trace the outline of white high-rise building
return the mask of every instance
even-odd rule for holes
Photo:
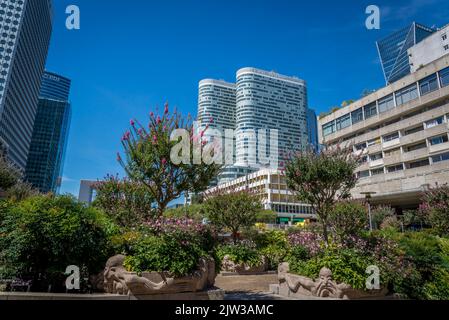
[[[199,82],[198,111],[198,123],[203,127],[209,124],[213,127],[219,129],[235,129],[236,95],[236,84],[226,82],[221,80],[206,79]],[[214,121],[211,123],[211,118]]]
[[[287,157],[289,152],[304,150],[308,144],[307,121],[307,93],[305,81],[297,78],[284,76],[273,72],[269,72],[253,68],[242,68],[237,73],[236,133],[237,137],[236,146],[236,164],[251,166],[256,165],[264,168],[264,160],[259,158],[261,154],[265,157],[273,157],[274,155],[270,153],[271,143],[274,142],[278,144],[278,164],[282,167]],[[260,138],[259,133],[266,129],[266,145]],[[257,139],[247,133],[253,130],[257,131]],[[273,130],[278,130],[277,140],[271,136]],[[265,150],[258,151],[265,146]]]

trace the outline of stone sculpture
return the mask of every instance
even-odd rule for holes
[[[216,275],[215,268],[215,263],[213,259],[200,258],[198,270],[191,275],[182,277],[175,277],[166,272],[144,272],[140,276],[136,273],[127,271],[123,265],[125,258],[123,255],[118,255],[108,259],[104,272],[104,288],[107,293],[125,295],[145,295],[173,293],[194,292],[202,291],[214,285]]]
[[[348,299],[360,299],[374,297],[381,297],[386,295],[387,290],[383,289],[379,290],[364,291],[355,289],[348,285],[340,282],[340,284],[333,280],[331,270],[327,268],[322,268],[319,274],[319,278],[315,280],[302,276],[289,273],[289,263],[283,263],[278,267],[279,290],[279,294],[281,295],[300,298],[302,296],[311,296],[319,298]]]

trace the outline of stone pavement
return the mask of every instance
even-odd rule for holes
[[[262,275],[250,275],[228,276],[218,275],[216,279],[215,286],[221,289],[225,290],[225,300],[281,300],[285,298],[269,293],[269,285],[278,283],[277,274],[264,274]]]

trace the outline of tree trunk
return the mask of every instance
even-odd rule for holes
[[[327,223],[326,219],[322,219],[323,232],[323,236],[326,246],[329,246],[329,238],[328,234]]]

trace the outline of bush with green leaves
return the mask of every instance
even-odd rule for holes
[[[329,268],[333,274],[333,279],[339,283],[345,283],[356,289],[366,289],[366,279],[367,277],[366,270],[368,266],[375,264],[374,258],[373,260],[353,249],[341,249],[327,248],[323,254],[317,257],[307,260],[300,260],[292,259],[289,261],[290,265],[290,272],[315,279],[318,278],[320,270],[324,267]]]
[[[408,232],[404,234],[397,233],[396,236],[400,246],[406,255],[406,262],[412,265],[415,272],[410,276],[395,284],[395,292],[401,293],[413,299],[441,299],[445,300],[449,299],[449,284],[448,280],[449,268],[449,240],[435,236],[427,232]]]
[[[192,274],[197,269],[200,259],[214,256],[215,238],[213,230],[208,227],[187,219],[160,219],[148,223],[143,227],[137,239],[133,239],[133,245],[130,247],[125,260],[125,267],[130,271],[139,273],[155,271],[156,272],[167,272],[175,276],[184,276]]]
[[[84,206],[71,197],[65,196],[42,195],[29,198],[18,203],[4,202],[1,207],[0,232],[0,263],[3,267],[3,277],[14,277],[33,281],[32,290],[46,291],[51,284],[53,290],[62,290],[64,273],[68,265],[76,265],[89,274],[95,274],[102,270],[107,259],[115,253],[110,244],[111,237],[119,232],[118,227],[102,212],[94,208]]]
[[[251,267],[259,266],[262,262],[262,256],[255,246],[248,243],[244,243],[234,244],[222,245],[217,248],[216,254],[219,261],[223,261],[224,257],[227,256],[236,264],[245,264]]]
[[[270,270],[276,270],[279,264],[283,262],[289,251],[289,247],[287,235],[285,231],[279,230],[269,230],[271,231],[260,232],[254,237],[254,241],[259,252],[267,259],[268,265]]]

